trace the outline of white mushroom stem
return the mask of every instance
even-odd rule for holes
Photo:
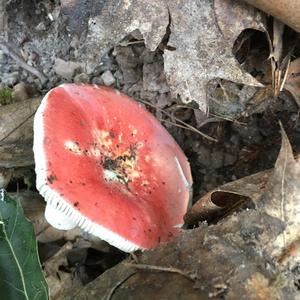
[[[73,221],[70,217],[65,214],[65,212],[57,209],[48,203],[47,203],[45,211],[45,217],[48,223],[57,229],[62,230],[69,230],[75,228],[77,225],[77,223]]]

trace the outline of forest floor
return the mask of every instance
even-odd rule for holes
[[[125,264],[135,264],[128,255],[103,242],[90,237],[77,229],[67,233],[50,229],[43,217],[44,204],[35,187],[35,176],[32,149],[32,125],[34,113],[44,94],[54,87],[66,82],[85,83],[111,86],[139,101],[162,123],[184,151],[190,163],[193,179],[193,203],[211,191],[220,188],[225,184],[274,167],[281,147],[280,121],[296,154],[300,153],[300,116],[297,100],[286,88],[274,95],[273,71],[270,56],[270,46],[266,32],[256,30],[257,26],[240,32],[229,47],[239,68],[259,82],[263,86],[248,85],[231,81],[232,77],[217,78],[218,71],[207,76],[204,92],[199,101],[183,101],[182,89],[171,72],[177,72],[178,65],[172,65],[165,52],[176,52],[173,23],[177,16],[172,14],[159,25],[165,27],[157,46],[143,26],[144,11],[130,21],[138,20],[140,29],[128,26],[126,30],[117,26],[107,32],[104,17],[99,19],[107,1],[92,2],[80,1],[71,6],[65,1],[16,1],[0,4],[0,30],[1,34],[0,47],[0,184],[7,185],[6,191],[21,198],[25,213],[33,222],[38,241],[40,258],[48,281],[53,299],[99,299],[95,295],[125,299],[139,299],[142,294],[146,300],[159,293],[160,297],[154,299],[207,299],[240,299],[237,293],[246,293],[252,299],[294,299],[300,278],[300,264],[282,268],[273,263],[271,251],[266,250],[267,256],[259,255],[257,249],[271,243],[280,230],[279,225],[270,217],[265,219],[263,210],[248,211],[249,207],[235,214],[223,199],[212,204],[229,207],[226,218],[219,219],[209,218],[209,226],[205,223],[181,236],[173,243],[161,247],[155,252],[137,253],[137,269]],[[300,49],[296,33],[286,27],[280,36],[283,45],[282,56],[294,61],[300,56]],[[194,56],[185,51],[191,65],[201,63],[203,58],[197,60],[200,52]],[[97,278],[96,286],[81,290],[77,296],[71,296],[75,288],[80,289],[88,283],[92,283]],[[216,60],[209,61],[217,71],[223,68],[224,63]],[[268,19],[264,24],[269,33],[273,21]],[[100,36],[102,30],[112,35],[108,38]],[[188,227],[193,227],[201,219],[197,218]],[[265,228],[266,224],[271,226],[262,233],[258,229]],[[239,228],[236,237],[229,238],[235,231]],[[98,279],[109,269],[105,279]],[[222,56],[216,49],[213,57]],[[299,74],[299,63],[293,65]],[[224,256],[230,256],[232,261],[225,260]],[[206,284],[212,277],[216,281]],[[248,286],[241,288],[243,280]],[[198,108],[205,104],[205,111]],[[183,67],[180,76],[185,76]],[[241,271],[243,264],[247,272]],[[121,287],[123,280],[127,287]],[[193,43],[187,39],[186,44]],[[139,269],[141,274],[136,276]]]

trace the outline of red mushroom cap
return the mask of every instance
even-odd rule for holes
[[[139,104],[127,96],[111,88],[87,85],[65,84],[51,90],[44,98],[35,116],[34,125],[34,151],[37,179],[37,188],[47,202],[46,215],[49,222],[59,229],[68,229],[78,226],[124,251],[129,252],[139,249],[148,249],[170,240],[178,233],[189,203],[192,180],[189,164],[184,154],[175,141],[160,123]]]

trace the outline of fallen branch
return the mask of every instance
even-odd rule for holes
[[[42,85],[44,85],[48,80],[48,78],[43,73],[32,66],[28,65],[24,60],[24,59],[19,56],[12,48],[8,43],[2,40],[0,40],[0,47],[4,53],[8,55],[13,59],[15,60],[18,65],[30,73],[34,75],[40,80]]]

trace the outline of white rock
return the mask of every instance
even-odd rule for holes
[[[115,83],[115,79],[112,73],[110,73],[112,72],[108,70],[106,71],[101,75],[101,79],[103,80],[104,85],[109,86],[113,85]]]

